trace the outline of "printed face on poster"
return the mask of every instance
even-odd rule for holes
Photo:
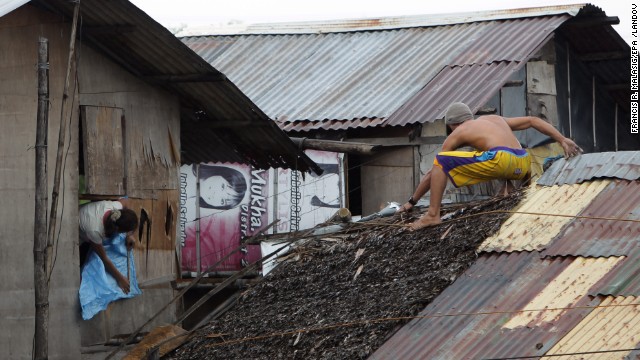
[[[198,253],[200,258],[200,270],[204,271],[224,257],[230,252],[238,248],[243,237],[252,235],[268,224],[267,201],[270,191],[269,172],[264,170],[251,170],[250,166],[239,164],[207,164],[181,166],[181,219],[182,271],[197,271]],[[249,244],[210,272],[237,271],[245,265],[260,259],[260,246]]]
[[[320,175],[307,173],[303,178],[300,174],[288,169],[278,169],[277,174],[278,189],[277,200],[277,217],[280,221],[277,227],[278,233],[311,228],[327,220],[341,207],[345,206],[344,175],[344,170],[342,164],[342,155],[337,153],[313,150],[304,151],[323,171]]]

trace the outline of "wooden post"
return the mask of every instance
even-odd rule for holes
[[[70,44],[67,68],[61,108],[60,124],[54,181],[52,193],[52,199],[50,217],[50,221],[48,225],[47,244],[47,258],[50,259],[52,255],[53,239],[55,235],[57,216],[57,210],[62,164],[64,152],[64,147],[66,132],[66,125],[67,121],[64,117],[65,111],[65,106],[67,101],[71,74],[71,70],[75,56],[75,45],[76,31],[80,4],[80,0],[75,0],[73,20],[71,29]],[[48,275],[54,270],[48,269]]]
[[[47,159],[48,116],[49,100],[49,86],[48,39],[40,37],[38,53],[38,98],[35,155],[36,153],[35,187],[34,244],[33,248],[34,256],[34,282],[35,304],[35,325],[33,359],[48,359],[48,330],[49,304],[48,300],[49,288],[47,272],[47,204],[48,200]]]
[[[374,154],[380,147],[379,145],[353,142],[345,142],[329,140],[323,140],[291,137],[292,142],[301,149],[310,149],[335,152],[368,155]]]

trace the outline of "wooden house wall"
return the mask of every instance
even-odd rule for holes
[[[34,325],[34,291],[33,258],[35,191],[35,145],[38,89],[37,79],[38,39],[42,36],[49,40],[49,81],[50,101],[48,141],[48,169],[49,202],[53,184],[63,88],[66,69],[69,38],[67,27],[60,26],[58,17],[38,11],[27,5],[0,18],[0,114],[0,195],[3,205],[0,221],[0,319],[0,357],[12,359],[30,359],[33,345]],[[80,359],[80,342],[78,288],[80,279],[78,254],[77,149],[77,127],[71,126],[71,135],[65,142],[68,147],[67,160],[60,192],[57,228],[59,232],[55,248],[56,260],[50,284],[49,352],[49,359]],[[74,111],[63,115],[65,121],[78,118]]]
[[[386,206],[387,202],[394,201],[404,201],[413,193],[416,183],[414,183],[414,170],[416,166],[414,159],[413,147],[406,147],[398,149],[388,150],[372,157],[361,166],[362,215],[365,216],[377,212]]]
[[[98,144],[100,153],[115,154],[123,152],[125,182],[125,191],[140,219],[149,219],[148,223],[143,224],[142,234],[136,231],[137,241],[135,255],[139,281],[143,283],[169,277],[177,273],[175,260],[176,216],[179,210],[178,201],[179,152],[180,142],[179,104],[175,97],[162,90],[155,88],[135,77],[84,45],[81,49],[79,65],[79,107],[117,108],[124,116],[124,144],[122,150],[114,150],[118,140]],[[107,169],[101,176],[107,179],[120,176]],[[90,160],[85,157],[85,170]]]
[[[176,249],[178,202],[179,196],[178,179],[179,173],[180,123],[179,104],[176,97],[141,80],[116,65],[88,46],[81,46],[80,51],[78,79],[79,83],[78,106],[93,117],[82,119],[83,125],[93,121],[114,123],[111,129],[104,125],[100,128],[106,133],[96,135],[107,137],[107,133],[114,133],[105,141],[84,141],[84,169],[92,168],[90,152],[100,153],[96,160],[111,163],[113,159],[122,159],[122,172],[112,170],[112,166],[103,168],[99,164],[95,179],[85,178],[85,183],[98,183],[97,189],[104,189],[93,195],[110,195],[118,189],[116,185],[120,179],[133,209],[138,214],[141,225],[135,235],[137,241],[134,253],[137,276],[143,294],[138,298],[111,304],[108,310],[99,314],[90,321],[82,323],[83,345],[106,341],[110,336],[132,332],[172,299],[173,293],[170,283],[178,273]],[[163,313],[152,325],[174,321],[175,309],[171,308]],[[106,113],[106,120],[94,120]],[[88,143],[97,148],[90,151]]]
[[[65,114],[60,115],[69,46],[70,25],[59,16],[39,10],[28,4],[0,18],[0,152],[2,159],[0,170],[0,191],[5,208],[0,219],[0,293],[0,347],[4,356],[15,359],[31,358],[34,324],[33,259],[33,239],[35,192],[35,140],[37,101],[37,54],[39,36],[49,40],[50,92],[48,151],[49,202],[51,195],[60,120],[66,121],[69,132],[65,141],[65,166],[62,173],[55,266],[50,285],[49,359],[80,359],[80,346],[102,341],[113,335],[128,333],[134,330],[172,299],[174,293],[169,282],[177,274],[175,247],[179,191],[178,187],[180,136],[179,104],[176,97],[146,83],[120,68],[91,48],[78,43],[78,71],[73,73],[69,98]],[[144,208],[150,219],[150,238],[139,239],[135,253],[136,267],[143,294],[135,299],[116,302],[89,322],[81,319],[78,298],[80,275],[78,247],[78,197],[80,146],[80,120],[82,107],[115,108],[124,115],[126,127],[121,147],[108,148],[109,141],[104,141],[96,148],[103,156],[105,151],[121,151],[125,177],[123,186],[139,214]],[[175,320],[175,308],[168,308],[150,327]]]

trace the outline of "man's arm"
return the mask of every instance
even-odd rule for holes
[[[431,180],[431,169],[422,177],[418,186],[412,195],[410,199],[411,200],[416,203],[430,190]],[[401,212],[405,212],[411,210],[414,206],[411,202],[407,201],[401,208],[396,211],[397,213]]]
[[[107,271],[117,280],[118,286],[122,289],[125,294],[128,294],[130,290],[130,285],[128,279],[121,274],[107,255],[103,245],[90,242],[91,246],[100,258],[104,264]]]
[[[583,150],[572,140],[563,136],[558,130],[549,123],[537,117],[528,116],[526,117],[505,118],[505,120],[513,131],[522,130],[533,128],[557,141],[563,148],[566,158],[570,158],[583,152]]]

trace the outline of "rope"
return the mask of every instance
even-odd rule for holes
[[[315,327],[297,329],[280,332],[275,332],[262,335],[231,340],[215,344],[207,344],[206,347],[214,347],[237,344],[249,341],[261,340],[269,338],[304,333],[314,332],[332,329],[387,322],[420,319],[428,319],[467,316],[479,316],[494,315],[515,314],[533,312],[573,310],[578,310],[619,307],[634,306],[640,306],[640,304],[609,304],[611,305],[580,306],[557,308],[520,310],[473,312],[450,314],[443,314],[408,316],[368,319],[349,322],[331,324]],[[518,358],[506,358],[504,359],[519,359]],[[619,352],[624,350],[615,350]]]

